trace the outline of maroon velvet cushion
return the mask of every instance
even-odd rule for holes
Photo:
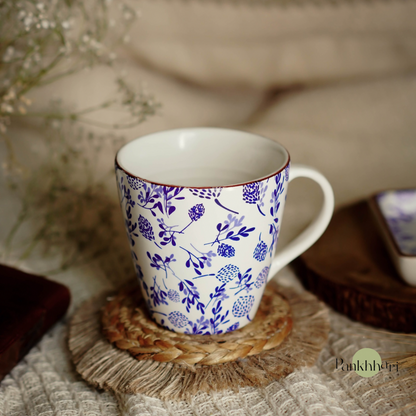
[[[61,284],[49,280],[43,277],[26,273],[8,266],[0,265],[0,381],[39,340],[47,330],[57,322],[67,311],[70,301],[70,293],[68,288]]]

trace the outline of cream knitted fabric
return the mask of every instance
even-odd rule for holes
[[[369,379],[362,378],[351,372],[335,371],[336,358],[343,358],[347,362],[359,348],[368,347],[383,351],[399,350],[399,344],[389,345],[376,340],[356,335],[366,329],[363,325],[355,323],[335,312],[331,312],[331,331],[328,344],[323,350],[315,367],[298,371],[279,381],[272,383],[264,388],[243,388],[237,395],[230,391],[208,394],[199,394],[190,402],[165,402],[141,395],[122,395],[116,398],[110,393],[97,391],[90,387],[76,374],[70,361],[66,341],[66,320],[55,326],[42,340],[0,384],[0,416],[51,416],[146,415],[150,416],[189,415],[201,416],[210,415],[260,415],[368,415],[377,416],[386,415],[413,402],[414,407],[393,414],[414,415],[416,411],[416,397],[415,380],[408,378],[394,384],[379,386],[394,375],[384,371]],[[279,280],[296,284],[296,278],[286,269]],[[69,284],[77,284],[76,280],[67,279]]]

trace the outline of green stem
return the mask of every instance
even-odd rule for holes
[[[31,82],[27,84],[25,88],[24,88],[20,91],[20,95],[22,95],[34,87],[38,84],[40,79],[43,77],[55,67],[61,59],[63,55],[62,53],[58,53],[49,65],[41,69]]]
[[[77,67],[62,73],[52,76],[41,82],[39,82],[38,86],[42,86],[47,85],[56,81],[67,76],[74,74],[81,71],[84,68],[78,67],[80,68]]]
[[[89,120],[83,119],[77,119],[81,115],[86,114],[103,109],[107,108],[113,104],[117,102],[117,100],[110,100],[103,103],[93,106],[84,109],[76,112],[66,114],[58,113],[33,112],[29,112],[25,114],[18,114],[20,113],[13,114],[13,117],[32,117],[47,118],[51,118],[61,120],[75,120],[85,122],[89,122]],[[108,123],[107,126],[112,127]]]
[[[28,211],[27,206],[24,206],[21,210],[18,217],[15,222],[12,228],[8,234],[5,241],[6,255],[7,256],[11,251],[13,239],[15,235],[18,231],[21,226],[27,218]]]
[[[41,228],[31,242],[28,247],[20,257],[20,260],[24,260],[28,258],[36,246],[40,241],[44,235],[47,227],[46,225]]]
[[[97,105],[85,108],[84,110],[81,110],[73,114],[77,115],[82,115],[88,113],[100,110],[106,108],[110,107],[111,105],[116,103],[117,101],[118,100],[114,99],[102,103],[102,104]]]

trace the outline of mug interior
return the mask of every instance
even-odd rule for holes
[[[133,140],[122,147],[117,153],[116,161],[119,166],[129,174],[151,182],[167,185],[189,187],[208,187],[233,186],[264,179],[275,174],[285,167],[289,160],[289,154],[283,146],[272,140],[250,133],[239,131],[217,128],[191,128],[158,132]]]

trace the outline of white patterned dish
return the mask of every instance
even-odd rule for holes
[[[403,189],[401,190],[390,190],[378,193],[373,199],[373,209],[375,209],[377,219],[389,252],[398,271],[402,277],[408,284],[416,286],[416,189]]]

